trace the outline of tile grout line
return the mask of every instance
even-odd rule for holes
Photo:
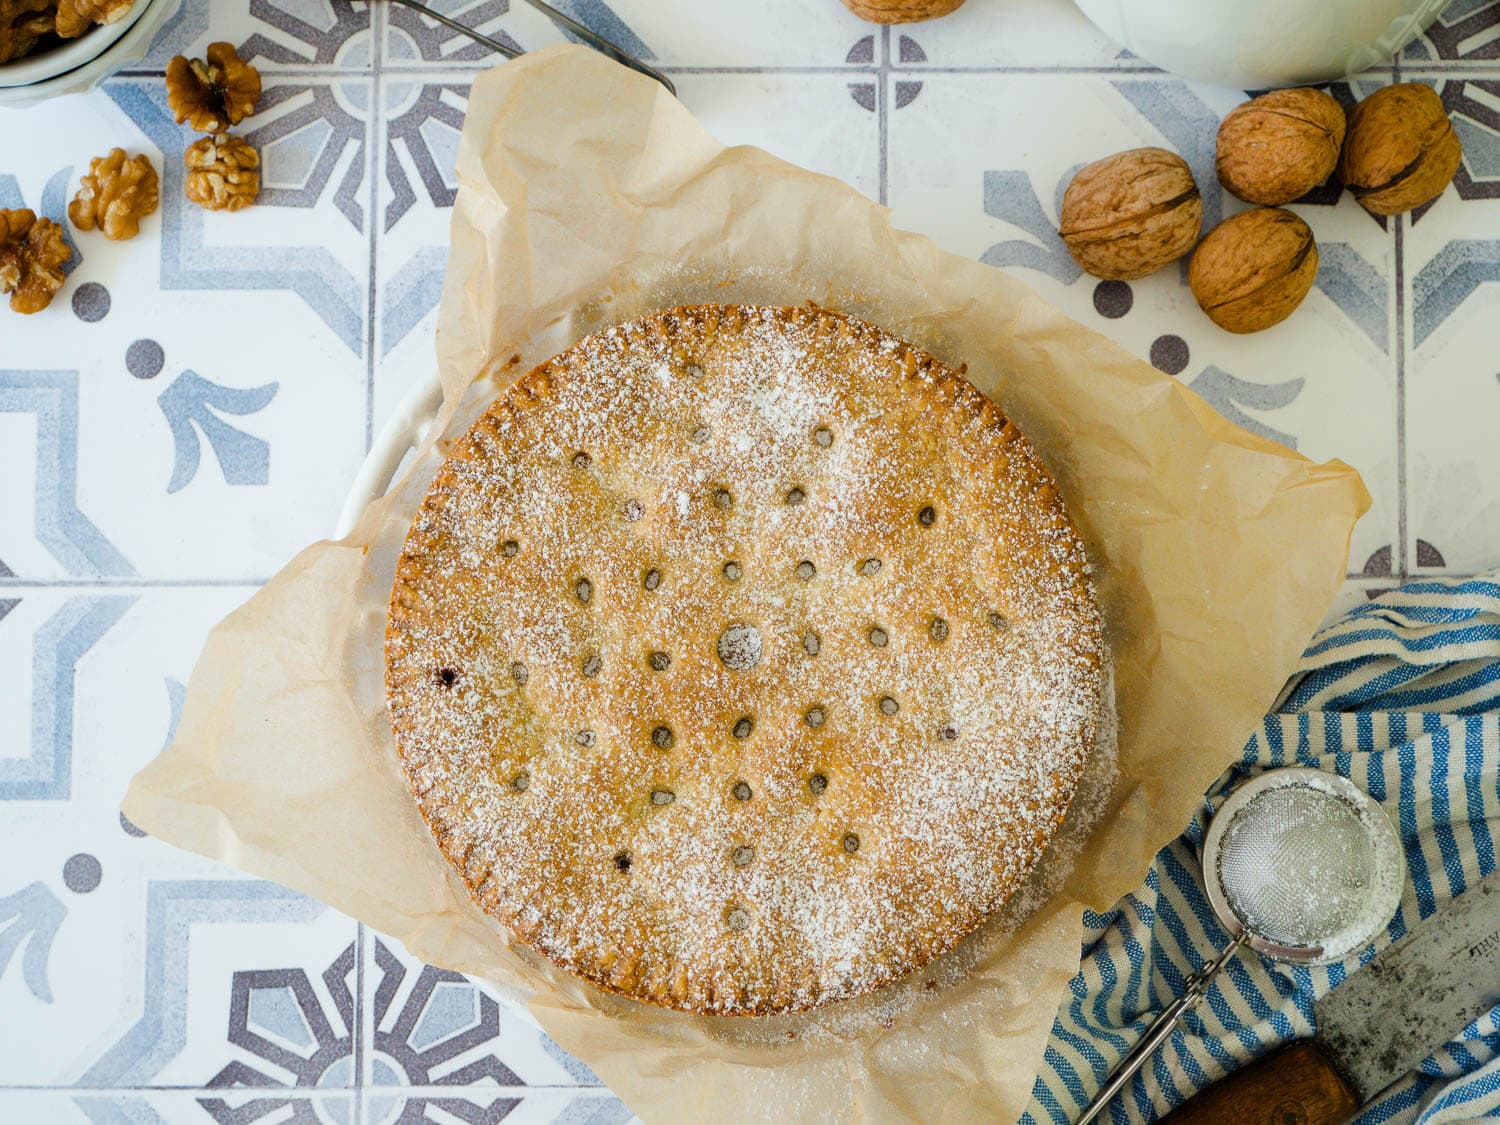
[[[291,1100],[315,1100],[348,1095],[358,1100],[360,1091],[352,1086],[299,1087],[295,1086],[241,1086],[157,1085],[89,1087],[57,1085],[0,1084],[0,1094],[17,1093],[47,1094],[69,1099],[154,1094],[210,1095],[216,1098],[251,1093]],[[484,1083],[461,1085],[411,1085],[399,1084],[362,1087],[367,1091],[384,1093],[395,1096],[419,1095],[452,1097],[465,1091],[477,1089],[486,1094],[525,1093],[529,1091],[567,1091],[604,1098],[617,1097],[607,1086],[570,1083],[542,1083],[506,1086]]]
[[[38,590],[110,589],[234,587],[258,588],[268,583],[271,578],[263,576],[244,577],[190,578],[183,579],[134,577],[69,579],[65,577],[46,579],[0,579],[0,591],[33,589]]]
[[[364,990],[365,925],[356,920],[354,1018],[353,1046],[354,1054],[354,1086],[355,1094],[354,1125],[361,1125],[361,1093],[364,1088],[365,1036],[365,1022],[366,1016]]]
[[[940,75],[984,77],[1006,75],[1076,77],[1107,77],[1111,76],[1171,78],[1169,73],[1151,66],[1065,66],[943,65],[931,63],[896,63],[884,66],[863,64],[788,66],[663,66],[658,68],[665,74],[698,76],[785,75],[874,77],[883,74],[915,77]],[[1481,60],[1451,60],[1408,69],[1408,77],[1470,77],[1480,80],[1493,80],[1500,69],[1500,63]],[[265,67],[261,74],[273,82],[278,78],[337,80],[372,76],[371,72],[362,68],[340,68],[312,65],[302,66]],[[459,78],[491,68],[477,65],[438,64],[432,65],[398,64],[380,67],[382,75]],[[162,70],[129,69],[118,71],[113,77],[126,79],[163,78]],[[1384,68],[1372,68],[1361,76],[1379,75]]]
[[[371,87],[369,134],[369,235],[367,325],[366,335],[367,361],[365,404],[365,447],[367,454],[373,444],[378,298],[378,238],[380,219],[380,178],[384,151],[381,118],[383,102],[383,71],[386,13],[382,6],[370,5],[370,33]],[[362,1091],[364,1084],[366,1014],[364,988],[365,926],[356,919],[353,1020],[352,1039],[354,1086],[352,1110],[353,1125],[361,1125],[364,1114]]]
[[[383,140],[381,115],[383,88],[382,62],[386,12],[382,6],[370,5],[371,62],[371,95],[368,131],[370,150],[368,162],[370,180],[369,189],[368,233],[366,357],[367,365],[365,400],[365,449],[367,453],[373,445],[378,291],[379,184],[382,167]]]
[[[1394,238],[1393,257],[1395,296],[1395,321],[1394,330],[1396,397],[1396,440],[1398,507],[1396,570],[1400,583],[1405,584],[1410,574],[1406,448],[1405,341],[1404,248],[1404,214],[1394,216]],[[1398,52],[1392,60],[1391,73],[1394,84],[1402,81],[1401,57]]]
[[[889,133],[889,107],[888,92],[890,65],[889,49],[890,39],[890,25],[883,25],[880,30],[880,54],[877,67],[876,96],[878,141],[878,202],[883,206],[888,206]]]
[[[1398,533],[1397,572],[1403,584],[1409,576],[1408,514],[1406,445],[1405,387],[1404,216],[1398,214],[1394,219],[1395,317],[1396,441],[1398,499]]]

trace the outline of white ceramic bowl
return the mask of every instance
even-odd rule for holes
[[[1447,4],[1449,0],[1075,0],[1080,8],[1105,32],[1148,62],[1182,76],[1247,89],[1314,84],[1353,74],[1385,61],[1423,31]]]
[[[137,0],[129,12],[116,23],[99,26],[74,39],[0,66],[0,106],[26,106],[51,97],[88,90],[110,75],[143,57],[158,29],[180,5],[181,0]]]

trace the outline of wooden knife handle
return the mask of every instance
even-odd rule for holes
[[[1341,1125],[1361,1107],[1358,1099],[1321,1048],[1310,1040],[1301,1040],[1254,1063],[1200,1093],[1163,1119],[1164,1125]]]

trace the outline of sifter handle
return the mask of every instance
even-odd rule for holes
[[[1358,1110],[1361,1103],[1317,1042],[1303,1039],[1268,1056],[1207,1089],[1167,1116],[1163,1125],[1213,1125],[1229,1121],[1240,1125],[1283,1125],[1286,1121],[1301,1125],[1340,1125]]]
[[[1223,967],[1249,939],[1248,932],[1243,930],[1211,961],[1206,963],[1187,980],[1185,993],[1160,1013],[1097,1094],[1076,1125],[1088,1125],[1102,1114],[1113,1097],[1126,1085],[1170,1034],[1182,1016],[1201,1001],[1209,985]]]

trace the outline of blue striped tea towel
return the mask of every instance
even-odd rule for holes
[[[1313,1001],[1457,894],[1495,869],[1500,811],[1500,574],[1480,579],[1418,581],[1370,602],[1317,634],[1280,700],[1235,764],[1210,788],[1203,809],[1181,837],[1158,853],[1143,886],[1105,914],[1085,913],[1082,965],[1056,1020],[1023,1125],[1066,1125],[1076,1118],[1157,1012],[1182,992],[1185,978],[1229,940],[1205,898],[1198,856],[1207,820],[1229,790],[1262,770],[1295,763],[1347,776],[1381,802],[1396,823],[1405,849],[1409,881],[1400,910],[1378,942],[1340,963],[1313,967],[1276,965],[1246,953],[1232,961],[1201,1002],[1101,1118],[1117,1125],[1150,1122],[1258,1055],[1313,1032]],[[1464,1029],[1355,1118],[1358,1125],[1440,1125],[1500,1116],[1500,1014],[1498,1007]]]

